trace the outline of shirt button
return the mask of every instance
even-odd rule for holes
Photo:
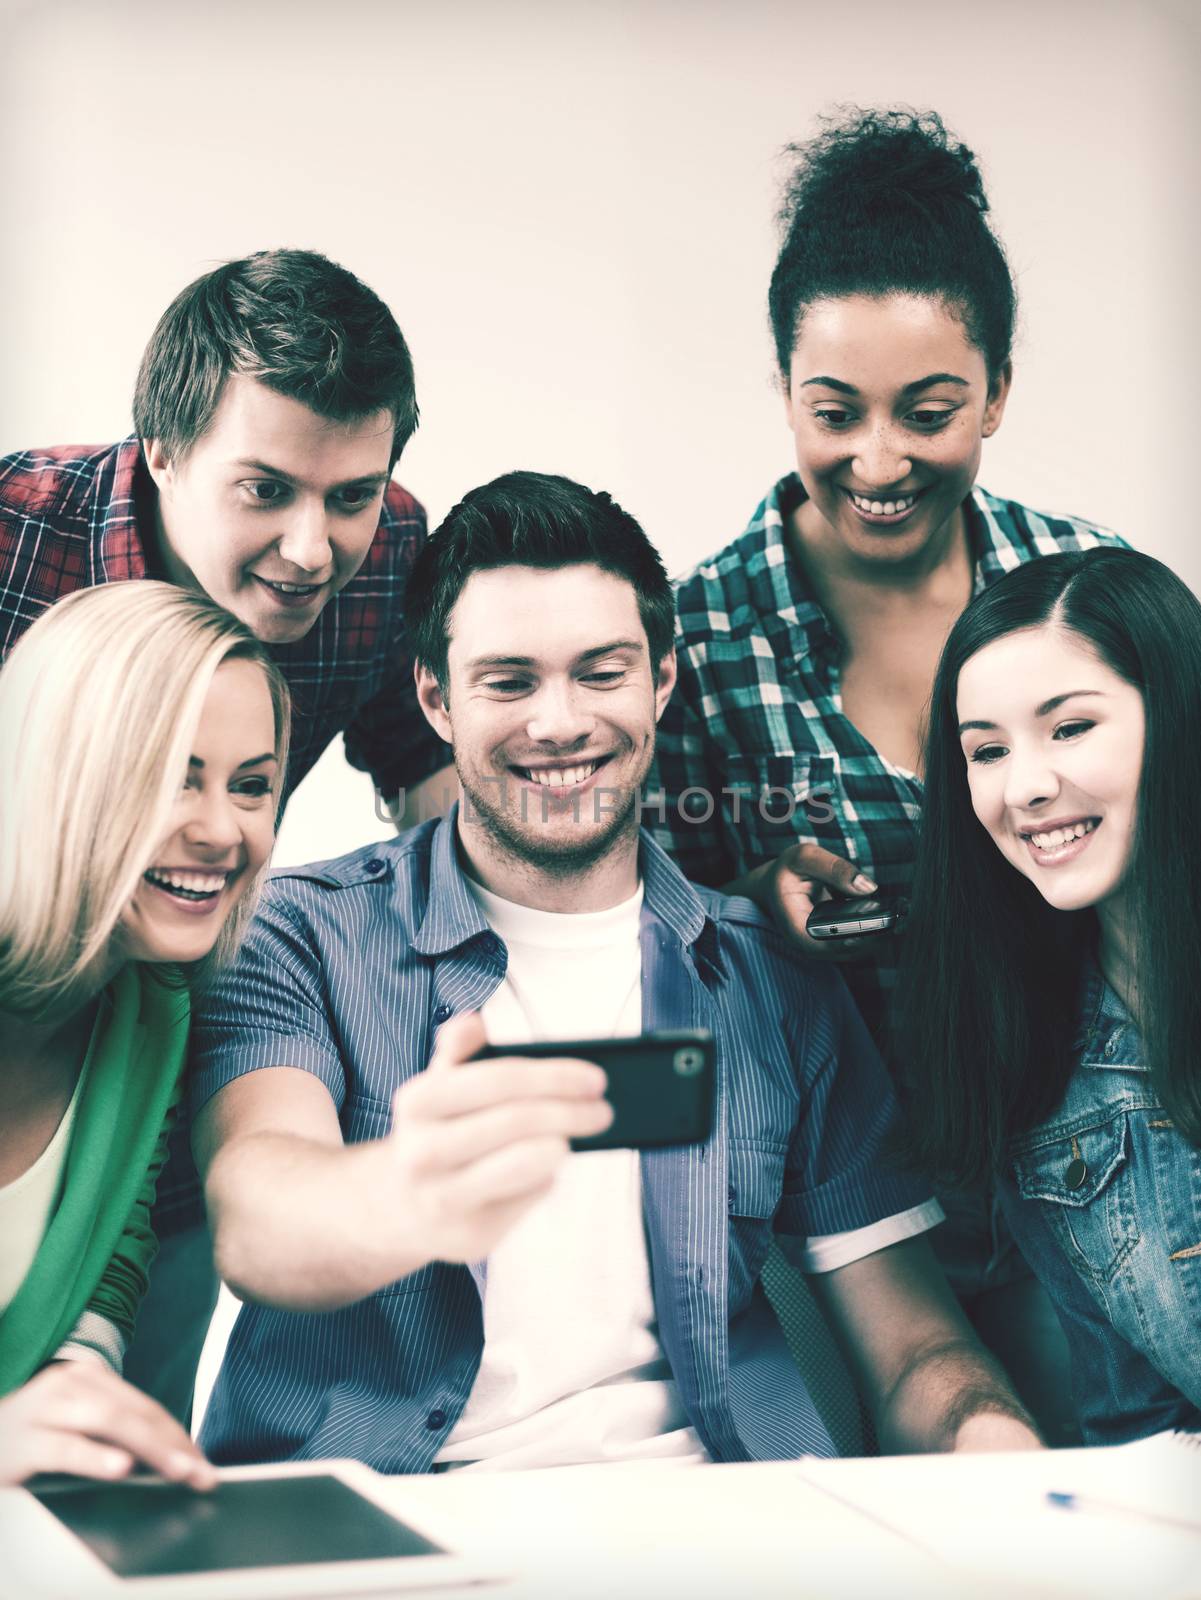
[[[728,1195],[728,1204],[731,1209],[735,1206],[737,1196],[735,1187],[731,1183],[728,1187],[727,1193]]]
[[[426,1423],[427,1428],[433,1431],[438,1430],[445,1426],[446,1420],[446,1413],[440,1409],[435,1409],[427,1416]]]
[[[440,1023],[446,1021],[451,1015],[451,1009],[449,1005],[441,1003],[436,1006],[433,1014],[435,1022]]]
[[[385,863],[381,858],[371,858],[364,863],[364,870],[368,873],[375,874],[380,872],[384,869]]]
[[[1083,1158],[1077,1157],[1070,1162],[1065,1172],[1064,1181],[1069,1189],[1077,1190],[1084,1184],[1088,1176],[1088,1167]]]

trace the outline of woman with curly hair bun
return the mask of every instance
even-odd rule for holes
[[[214,1475],[183,1429],[164,1409],[121,1377],[122,1360],[156,1247],[149,1214],[182,1073],[192,991],[234,952],[266,868],[284,776],[289,720],[288,691],[265,649],[240,623],[206,598],[164,583],[142,580],[86,588],[56,603],[28,629],[0,671],[0,1485],[48,1471],[116,1479],[139,1464],[203,1488]]]
[[[1080,519],[1037,512],[976,486],[982,443],[1000,428],[1011,386],[1016,293],[973,153],[930,111],[853,108],[827,120],[815,139],[789,149],[794,165],[781,212],[782,244],[770,283],[769,310],[782,397],[797,467],[769,490],[741,536],[698,567],[678,585],[678,687],[659,731],[658,776],[666,798],[658,837],[692,879],[752,896],[815,956],[839,957],[860,1010],[887,1055],[887,1000],[896,979],[897,948],[890,934],[818,942],[805,932],[814,905],[835,895],[903,894],[911,878],[922,802],[922,724],[940,651],[953,624],[973,596],[1017,565],[1051,553],[1122,541]],[[986,1194],[943,1197],[950,1218],[933,1237],[945,1269],[981,1332],[1012,1367],[1025,1396],[1055,1436],[1060,1370],[1044,1358],[1056,1326]]]

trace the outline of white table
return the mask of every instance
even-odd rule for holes
[[[864,1600],[900,1596],[986,1600],[1039,1595],[1065,1600],[1161,1600],[1201,1597],[1201,1451],[1159,1440],[1122,1448],[961,1457],[940,1456],[711,1467],[634,1466],[580,1467],[517,1474],[459,1473],[387,1481],[387,1502],[402,1516],[407,1512],[515,1578],[495,1591],[499,1600],[584,1600],[604,1596],[606,1600],[761,1600],[825,1596]],[[1045,1497],[1054,1489],[1194,1521],[1196,1532],[1105,1510],[1053,1510]]]
[[[288,1473],[337,1471],[385,1507],[498,1578],[488,1585],[432,1591],[448,1600],[787,1600],[1019,1600],[1201,1600],[1201,1448],[1165,1438],[1117,1449],[955,1457],[939,1456],[731,1466],[623,1465],[506,1473],[469,1470],[412,1478],[382,1478],[352,1464],[308,1463],[276,1470]],[[1053,1489],[1091,1497],[1095,1509],[1056,1510],[1046,1500]],[[0,1530],[11,1521],[21,1490],[0,1491]],[[13,1564],[0,1558],[0,1596],[28,1600],[12,1587]],[[239,1590],[261,1600],[262,1578],[246,1574]],[[44,1553],[22,1550],[45,1588]],[[54,1581],[53,1600],[83,1600]],[[295,1585],[291,1578],[269,1592],[286,1597]],[[256,1476],[264,1469],[241,1468],[229,1477]],[[201,1599],[210,1600],[209,1580],[199,1579]],[[321,1590],[330,1599],[340,1591],[336,1583]],[[110,1595],[109,1582],[89,1591]]]

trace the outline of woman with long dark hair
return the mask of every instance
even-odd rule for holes
[[[1201,1426],[1201,836],[1201,603],[1163,564],[1134,551],[1110,549],[1053,556],[1018,569],[974,600],[948,637],[935,683],[926,753],[926,798],[899,992],[898,1017],[913,1157],[954,1185],[996,1178],[1005,1213],[1020,1246],[1052,1298],[1068,1338],[1077,1413],[1087,1443],[1111,1443],[1168,1428]]]

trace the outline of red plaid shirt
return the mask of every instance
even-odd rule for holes
[[[350,764],[368,772],[387,797],[419,782],[447,763],[447,747],[431,730],[417,704],[403,623],[403,598],[408,573],[425,536],[425,514],[418,502],[396,483],[388,483],[377,533],[359,573],[326,605],[308,635],[293,644],[272,647],[272,653],[289,683],[294,705],[287,793],[296,787],[337,733],[343,732]],[[153,488],[145,474],[138,440],[132,437],[112,446],[28,450],[0,458],[0,661],[37,616],[59,598],[84,586],[147,577],[147,529],[138,522],[138,504],[146,505]]]

